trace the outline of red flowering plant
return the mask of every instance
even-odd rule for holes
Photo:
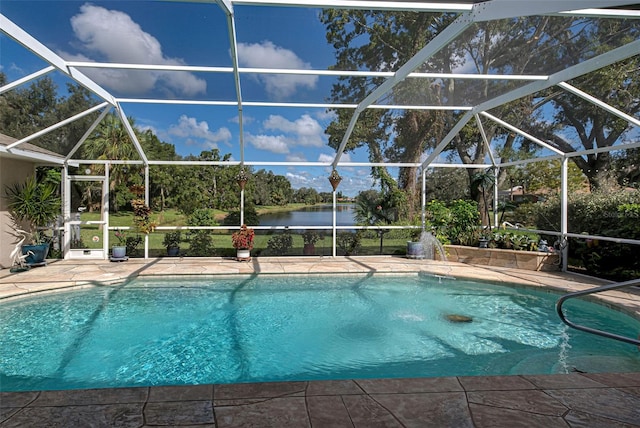
[[[232,244],[234,248],[239,249],[247,249],[251,250],[253,247],[253,242],[255,234],[254,230],[250,228],[243,224],[240,229],[240,230],[232,234]]]

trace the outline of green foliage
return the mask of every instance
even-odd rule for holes
[[[189,256],[214,256],[214,244],[212,238],[212,230],[190,230],[188,235],[189,247]],[[217,225],[214,215],[213,210],[209,209],[197,209],[188,217],[187,222],[189,226],[213,226]]]
[[[537,251],[539,239],[538,235],[532,233],[513,231],[503,231],[501,232],[494,232],[488,235],[489,242],[488,245],[490,248],[509,249],[516,250]]]
[[[362,231],[352,232],[348,232],[338,232],[336,236],[336,244],[337,248],[341,250],[343,254],[347,256],[356,255],[361,246],[362,235]]]
[[[570,194],[568,202],[569,232],[573,233],[632,239],[640,239],[640,190],[634,191],[596,192],[589,194]],[[570,239],[569,256],[582,262],[587,271],[591,274],[616,280],[624,280],[640,276],[640,259],[637,255],[638,250],[637,246],[606,241],[598,241],[578,239]],[[529,224],[538,229],[559,231],[560,213],[560,202],[558,198],[552,198],[544,203],[523,205],[515,212]]]
[[[22,183],[16,183],[6,187],[6,197],[8,201],[8,207],[9,211],[16,221],[24,221],[28,223],[28,227],[33,243],[49,242],[49,240],[39,228],[49,226],[61,213],[61,200],[58,194],[57,186],[52,183],[47,182],[40,184],[35,175],[31,175]]]
[[[179,245],[182,239],[182,236],[180,231],[176,231],[172,232],[168,232],[164,234],[163,245],[164,246],[168,248],[171,247],[179,247]]]
[[[320,240],[324,240],[324,234],[320,231],[321,232],[314,230],[306,230],[302,235],[303,240],[304,244],[314,244],[318,241]]]
[[[288,231],[283,233],[274,235],[268,240],[267,247],[273,255],[283,255],[287,254],[292,247],[293,243],[292,236]]]
[[[244,217],[244,223],[248,225],[252,225],[254,226],[259,225],[259,217],[256,209],[254,205],[245,206]],[[236,226],[240,224],[240,210],[233,210],[228,213],[224,218],[222,222],[223,225]]]
[[[447,235],[452,243],[458,243],[462,245],[473,245],[477,239],[478,229],[480,222],[479,214],[477,205],[474,201],[457,200],[452,202],[449,208],[451,213],[451,220],[447,227],[448,231]]]
[[[138,256],[139,251],[138,247],[142,242],[142,237],[138,235],[134,236],[130,236],[126,238],[126,254],[132,257],[134,257]]]

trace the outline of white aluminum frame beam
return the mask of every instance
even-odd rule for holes
[[[543,90],[560,83],[588,73],[636,55],[640,52],[640,39],[604,53],[581,63],[555,73],[549,76],[548,81],[542,81],[534,82],[506,93],[484,102],[478,105],[471,110],[471,114],[482,113],[493,108],[503,105],[523,97]],[[450,142],[454,138],[455,134],[451,135],[453,131],[459,132],[465,124],[469,121],[471,116],[465,115],[452,129],[443,140],[426,159],[422,164],[422,167],[427,167],[431,161],[433,161]],[[555,150],[553,152],[560,153],[562,156],[570,154]],[[461,127],[457,125],[464,121]]]
[[[382,1],[344,0],[256,0],[230,0],[234,5],[255,6],[284,6],[297,7],[320,8],[345,9],[389,10],[424,12],[458,12],[460,13],[472,10],[472,4],[463,2],[443,2],[423,1],[419,2],[411,1]]]
[[[29,34],[2,14],[0,14],[0,30],[15,40],[20,44],[53,66],[60,71],[72,78],[72,79],[112,105],[116,104],[115,100],[111,94],[81,72],[73,67],[68,67],[67,63],[60,57]]]
[[[234,67],[173,65],[113,63],[82,61],[68,61],[67,65],[79,68],[94,68],[140,70],[213,73],[234,73]],[[332,76],[388,77],[393,77],[395,73],[388,71],[329,70],[322,69],[268,68],[238,67],[237,71],[241,74],[274,74],[297,75]],[[467,80],[520,80],[524,81],[547,80],[547,75],[516,75],[494,74],[450,73],[422,72],[413,72],[408,74],[407,78],[427,78],[434,79],[441,78]]]
[[[0,87],[0,94],[1,94],[30,81],[38,78],[49,73],[50,72],[56,69],[54,66],[49,66],[24,77]]]
[[[575,78],[623,60],[636,55],[640,52],[640,39],[611,50],[595,57],[550,75],[546,81],[533,82],[522,87],[518,88],[477,105],[473,110],[477,112],[485,111],[508,103],[518,99],[538,92],[558,84]]]
[[[339,147],[336,151],[336,155],[332,164],[334,168],[337,166],[355,126],[361,112],[380,98],[399,83],[405,79],[408,75],[448,44],[463,32],[472,24],[469,13],[465,13],[457,18],[454,22],[449,25],[396,71],[393,77],[388,79],[370,93],[364,100],[360,102],[349,123]]]
[[[503,127],[510,130],[535,143],[546,149],[550,150],[559,155],[564,155],[564,152],[537,138],[523,131],[515,126],[510,124],[505,121],[498,118],[490,114],[486,112],[480,112],[480,114],[488,118]]]
[[[72,158],[72,157],[79,148],[90,135],[100,122],[105,118],[108,113],[112,111],[113,106],[109,105],[99,116],[92,124],[87,130],[65,158],[65,162]]]
[[[529,1],[497,0],[492,0],[479,3],[475,3],[473,9],[473,20],[476,22],[504,19],[520,16],[545,15],[572,11],[576,4],[576,0],[541,0]],[[584,6],[584,9],[621,6],[634,4],[638,1],[628,0],[624,1],[618,0],[580,0],[580,6]]]
[[[561,82],[556,85],[575,95],[586,100],[591,103],[636,126],[640,128],[640,120],[633,117],[596,98],[585,92],[565,82]]]
[[[140,144],[131,125],[128,120],[127,116],[121,106],[117,106],[116,110],[121,121],[133,143],[135,148],[143,162],[146,167],[148,164],[148,160],[145,153]]]
[[[48,133],[80,118],[92,113],[105,107],[109,105],[106,101],[102,103],[77,114],[39,131],[15,142],[6,146],[7,150],[10,150],[15,147],[21,144],[32,140]]]

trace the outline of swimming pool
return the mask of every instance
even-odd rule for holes
[[[568,329],[557,317],[554,306],[559,295],[542,291],[425,276],[258,276],[200,280],[135,280],[123,285],[61,292],[0,303],[0,390],[5,391],[294,380],[559,373],[574,371],[640,371],[640,354],[636,347]],[[565,305],[567,316],[576,322],[634,337],[640,329],[640,321],[599,305],[574,299]],[[461,315],[471,318],[472,322],[450,322],[446,315]]]

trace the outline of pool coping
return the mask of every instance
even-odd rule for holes
[[[404,257],[388,256],[327,257],[322,256],[307,256],[303,257],[255,257],[249,262],[239,262],[232,258],[202,258],[164,257],[152,259],[131,259],[125,262],[113,262],[98,260],[51,260],[46,267],[38,267],[22,273],[9,273],[8,269],[0,270],[0,302],[26,297],[38,293],[47,293],[66,290],[119,285],[136,277],[214,278],[260,275],[388,275],[419,274],[445,276],[491,283],[539,289],[548,289],[562,293],[578,291],[611,283],[604,280],[574,273],[535,271],[451,262],[409,259]],[[640,320],[640,288],[631,287],[624,290],[612,291],[586,297],[591,300]]]
[[[89,390],[0,392],[0,427],[33,426],[162,426],[193,425],[219,428],[252,426],[269,427],[366,427],[376,425],[404,427],[414,426],[499,427],[526,426],[640,426],[640,373],[616,373],[613,366],[611,373],[576,373],[552,375],[529,375],[285,382],[214,385],[162,386]],[[223,276],[269,274],[301,275],[310,273],[323,274],[397,275],[404,274],[450,275],[457,278],[566,292],[595,287],[609,282],[571,273],[525,271],[514,269],[377,256],[332,258],[311,256],[302,258],[254,258],[250,263],[218,258],[196,259],[133,259],[124,263],[67,260],[50,262],[48,266],[17,274],[0,271],[0,303],[37,294],[77,288],[115,286],[135,277],[186,276],[219,278]],[[608,292],[599,299],[616,309],[640,316],[640,298],[635,290]]]

